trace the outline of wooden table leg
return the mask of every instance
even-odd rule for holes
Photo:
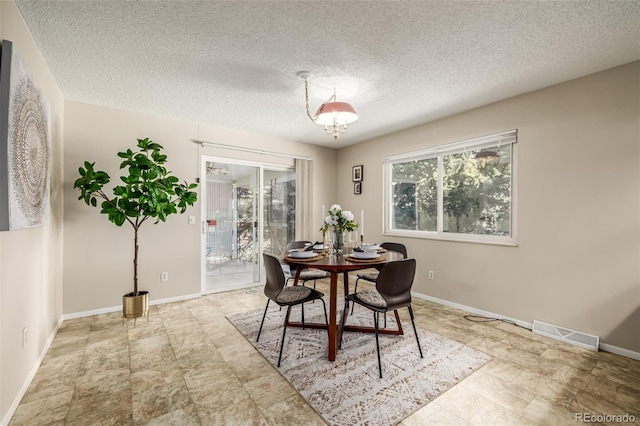
[[[299,278],[301,271],[305,268],[299,268],[301,267],[297,268],[294,280],[293,286],[299,285],[298,284]],[[288,321],[288,316],[284,326],[286,327],[292,324]]]
[[[394,310],[394,313],[398,329],[398,334],[402,335],[403,333],[403,331],[401,321],[399,315],[398,310]]]
[[[299,267],[297,268],[296,269],[296,273],[294,278],[294,282],[293,284],[295,287],[298,283],[301,272],[304,268],[303,267]]]
[[[328,333],[329,337],[328,360],[331,361],[335,361],[337,349],[337,326],[336,322],[337,306],[337,282],[338,276],[336,272],[331,272],[330,280],[329,315],[329,328]]]

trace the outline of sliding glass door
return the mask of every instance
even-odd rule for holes
[[[287,242],[295,240],[296,182],[294,169],[265,169],[264,172],[263,198],[264,202],[263,215],[263,250],[278,256],[284,252]]]
[[[263,276],[261,252],[266,251],[276,253],[281,253],[289,239],[293,238],[295,230],[294,214],[295,210],[295,170],[211,157],[203,157],[203,168],[201,189],[203,210],[203,278],[202,293],[216,292],[252,286],[261,281]]]

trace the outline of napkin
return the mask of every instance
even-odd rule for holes
[[[322,242],[316,242],[312,244],[305,248],[305,251],[312,251],[314,250],[314,246],[319,245],[317,244],[322,244]]]

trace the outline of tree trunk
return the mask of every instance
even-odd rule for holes
[[[134,265],[134,296],[138,296],[138,240],[138,228],[134,226],[134,257],[133,261]]]

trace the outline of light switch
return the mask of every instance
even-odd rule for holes
[[[195,224],[195,216],[190,215],[189,217],[188,215],[188,224],[192,224],[191,225]]]

